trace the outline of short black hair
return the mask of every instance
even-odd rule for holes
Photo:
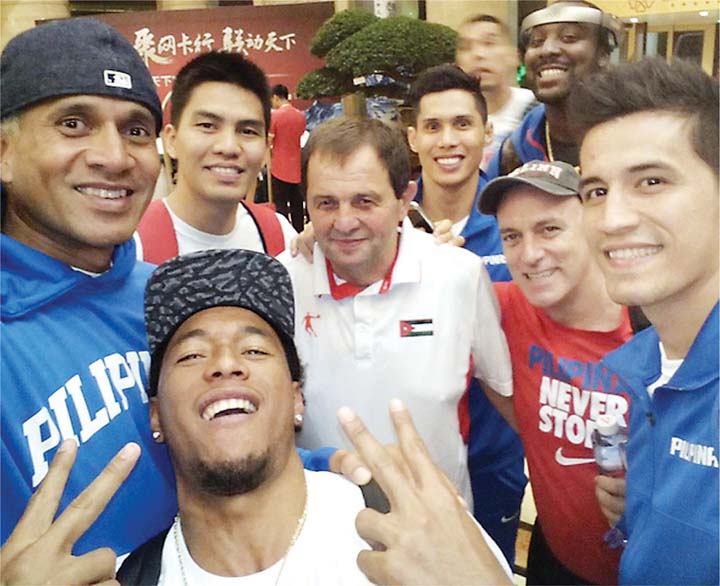
[[[579,82],[573,90],[570,98],[571,118],[586,132],[596,126],[614,119],[640,112],[657,111],[673,112],[685,115],[692,121],[691,139],[695,153],[718,174],[719,148],[719,117],[720,103],[718,83],[703,71],[700,66],[685,60],[676,60],[669,64],[662,58],[647,58],[635,63],[622,64],[591,75]]]
[[[286,100],[289,98],[289,91],[288,87],[282,84],[277,84],[272,86],[271,91],[271,95],[279,97]]]
[[[194,89],[201,84],[208,82],[219,82],[232,84],[249,91],[258,97],[262,105],[266,130],[269,130],[271,111],[270,94],[266,76],[262,69],[240,54],[212,51],[198,56],[183,67],[178,74],[174,83],[171,102],[171,121],[174,126],[178,126],[181,118]]]
[[[468,92],[473,96],[477,109],[481,115],[483,123],[487,123],[487,103],[480,89],[480,80],[466,73],[455,65],[445,64],[432,67],[421,72],[411,87],[408,96],[408,102],[413,109],[413,116],[416,123],[419,112],[420,101],[426,94],[437,93],[457,89]]]

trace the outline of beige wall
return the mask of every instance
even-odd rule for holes
[[[182,10],[203,9],[217,6],[218,4],[217,0],[156,0],[156,5],[158,10]]]
[[[268,5],[296,4],[301,4],[309,2],[307,1],[318,2],[331,2],[335,1],[336,7],[336,11],[341,10],[348,7],[344,6],[341,8],[337,8],[338,0],[253,0],[253,4],[257,6]],[[348,0],[344,0],[344,4],[347,4]]]
[[[33,28],[38,20],[65,18],[69,16],[68,2],[64,0],[0,0],[0,46],[4,47],[10,39],[21,32]]]
[[[4,47],[11,38],[19,33],[34,27],[37,21],[42,20],[65,18],[70,16],[68,0],[0,0],[0,47]],[[182,10],[210,8],[218,5],[218,0],[156,0],[158,10]]]
[[[4,47],[11,38],[19,33],[34,27],[37,21],[43,20],[65,18],[70,17],[69,4],[67,0],[0,0],[0,46]],[[217,0],[157,0],[158,10],[199,9],[217,6]]]
[[[37,20],[64,18],[69,16],[68,0],[0,0],[0,46],[4,47],[8,40],[17,34],[34,26]],[[427,0],[427,21],[441,23],[456,29],[465,18],[478,13],[486,13],[491,14],[508,23],[512,31],[517,18],[517,0]],[[208,8],[217,5],[217,0],[157,0],[158,9],[163,10]],[[290,4],[302,3],[308,0],[254,0],[255,5]],[[348,8],[351,4],[351,0],[319,0],[334,2],[336,11]]]

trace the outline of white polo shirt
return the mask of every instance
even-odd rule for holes
[[[351,405],[382,443],[396,443],[388,411],[388,401],[396,396],[405,402],[432,456],[458,488],[468,503],[472,503],[465,446],[461,436],[458,417],[458,404],[467,386],[471,356],[474,374],[504,396],[512,395],[512,378],[508,348],[500,325],[499,312],[489,277],[479,257],[461,248],[435,244],[433,237],[412,228],[406,220],[403,226],[398,254],[386,292],[382,293],[383,281],[372,284],[354,296],[335,301],[331,295],[325,257],[316,243],[313,263],[284,253],[279,258],[288,269],[293,281],[296,309],[296,345],[305,370],[304,392],[307,403],[303,430],[298,439],[299,446],[310,448],[325,446],[350,447],[337,421],[336,412],[341,405]]]

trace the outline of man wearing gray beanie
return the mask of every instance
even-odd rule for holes
[[[96,20],[84,18],[49,22],[11,39],[0,57],[1,92],[0,105],[2,152],[1,317],[0,366],[3,378],[1,495],[3,584],[91,584],[113,578],[116,555],[124,555],[170,524],[177,509],[173,475],[166,448],[151,438],[146,369],[150,361],[143,317],[143,293],[153,265],[137,262],[132,234],[152,195],[161,163],[155,145],[163,114],[151,75],[132,45],[113,28]],[[326,470],[331,449],[302,454],[306,466]],[[338,456],[333,462],[349,465]]]
[[[111,27],[94,19],[52,21],[21,34],[10,41],[0,57],[1,92],[0,99],[2,172],[1,297],[0,369],[2,373],[2,447],[0,500],[2,584],[86,584],[106,581],[114,577],[116,556],[127,553],[170,524],[177,509],[173,475],[166,448],[152,440],[148,412],[147,368],[150,362],[143,316],[143,294],[153,265],[137,262],[132,234],[151,197],[160,166],[155,142],[163,116],[151,75],[132,45]],[[306,465],[326,470],[331,449],[302,455]]]
[[[163,114],[151,75],[132,45],[110,26],[92,19],[72,19],[43,24],[9,41],[1,57],[2,235],[0,368],[3,376],[1,492],[3,583],[96,583],[113,577],[116,554],[123,554],[168,524],[175,511],[172,474],[164,451],[150,436],[143,368],[149,360],[142,313],[144,287],[152,267],[136,261],[131,236],[152,195],[160,164],[155,142]],[[67,507],[115,456],[114,462],[90,491],[82,508]],[[136,463],[135,469],[111,500],[111,496]],[[52,523],[55,511],[65,511]]]

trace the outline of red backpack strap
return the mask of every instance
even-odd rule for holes
[[[137,228],[143,248],[143,259],[147,262],[159,264],[178,255],[178,245],[173,222],[163,200],[156,200],[151,202],[141,219]]]
[[[262,243],[266,253],[271,256],[276,256],[285,250],[285,245],[284,236],[280,222],[276,215],[274,205],[269,203],[259,204],[244,201],[243,203],[258,229]]]

